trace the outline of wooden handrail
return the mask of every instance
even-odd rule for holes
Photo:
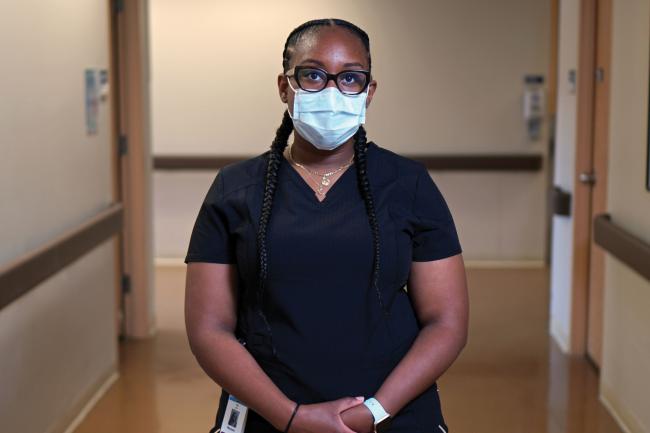
[[[413,154],[404,156],[420,161],[430,170],[479,171],[539,171],[542,166],[542,154],[455,154],[439,155]],[[160,155],[153,158],[153,168],[157,170],[215,170],[227,164],[243,160],[252,156],[239,155],[223,157],[215,156],[167,155]]]
[[[595,217],[594,222],[594,241],[606,251],[650,281],[650,244],[631,234],[619,226],[613,223],[609,214],[600,214]]]
[[[123,216],[123,207],[121,203],[115,203],[86,221],[38,248],[23,255],[0,267],[0,310],[35,287],[41,282],[67,266],[107,239],[121,231]]]

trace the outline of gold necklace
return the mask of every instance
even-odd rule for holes
[[[322,196],[327,195],[323,191],[323,186],[329,186],[331,182],[329,177],[338,172],[349,166],[353,163],[354,155],[351,158],[347,163],[341,166],[334,170],[324,173],[319,173],[309,170],[308,168],[294,160],[292,154],[292,145],[293,144],[289,145],[288,153],[290,161],[291,161],[299,167],[305,170],[311,178],[315,180],[317,185],[317,193]],[[314,179],[313,175],[320,176],[320,180]]]

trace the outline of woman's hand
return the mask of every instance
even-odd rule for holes
[[[345,410],[340,414],[343,421],[349,428],[358,433],[373,433],[374,419],[371,412],[364,404],[354,406]]]
[[[343,420],[341,416],[342,412],[363,404],[364,398],[344,397],[339,399],[326,402],[301,405],[298,409],[289,429],[289,433],[356,433],[359,431],[351,429]]]

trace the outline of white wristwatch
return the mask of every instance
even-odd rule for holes
[[[369,409],[373,416],[374,420],[374,427],[373,432],[377,433],[381,433],[387,431],[390,424],[391,418],[390,414],[386,412],[382,405],[373,397],[364,400],[364,405]]]

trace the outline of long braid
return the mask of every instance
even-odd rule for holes
[[[270,335],[271,329],[262,308],[263,306],[263,295],[267,280],[268,270],[267,239],[268,227],[272,209],[274,195],[276,190],[278,180],[277,177],[278,170],[283,157],[282,154],[288,143],[288,139],[293,129],[293,124],[288,112],[289,111],[285,111],[280,127],[277,129],[275,137],[268,153],[268,162],[265,179],[264,192],[257,236],[259,269],[259,288],[257,292],[257,300],[258,306],[257,310],[265,324]],[[272,345],[274,355],[276,346]]]
[[[281,124],[277,131],[268,153],[268,162],[265,179],[264,192],[257,236],[259,269],[259,287],[257,291],[256,301],[258,305],[257,311],[264,323],[269,334],[272,338],[270,325],[263,311],[263,296],[267,281],[268,269],[267,235],[274,197],[278,181],[277,176],[279,167],[283,159],[282,155],[288,143],[288,139],[293,130],[293,121],[286,110]],[[375,287],[379,303],[385,315],[389,314],[383,302],[378,283],[380,266],[380,243],[379,226],[375,210],[374,202],[368,178],[366,157],[367,145],[366,132],[362,125],[354,136],[354,158],[357,169],[357,178],[360,192],[363,197],[372,232],[374,249],[374,264],[372,273],[371,284]],[[351,23],[341,19],[323,19],[309,21],[294,29],[287,38],[283,53],[283,70],[287,72],[292,56],[299,41],[309,33],[317,31],[321,27],[336,26],[343,27],[357,36],[364,46],[366,50],[369,69],[371,64],[369,37],[363,30]],[[277,355],[275,345],[271,344],[273,351],[273,355]]]
[[[361,126],[355,135],[354,150],[354,155],[357,171],[357,178],[360,191],[365,203],[366,211],[368,215],[373,236],[374,252],[374,263],[371,282],[375,288],[380,305],[384,314],[388,315],[389,313],[384,304],[378,284],[380,264],[380,246],[379,225],[376,215],[373,197],[368,178],[367,171],[367,158],[366,160],[367,144],[365,127]]]

